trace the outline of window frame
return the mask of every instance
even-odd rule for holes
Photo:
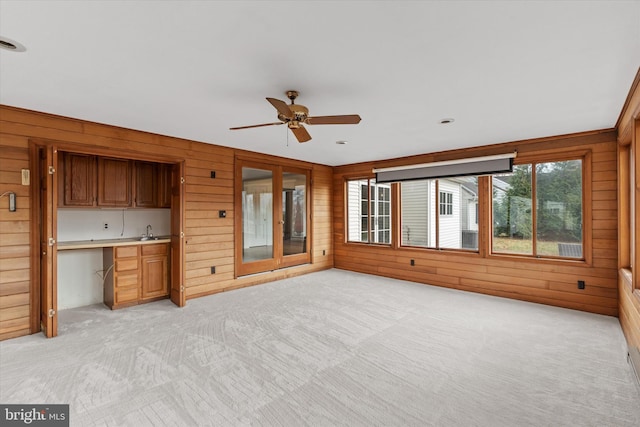
[[[487,223],[488,229],[488,257],[499,257],[518,258],[532,260],[538,260],[582,263],[592,266],[592,214],[593,210],[592,197],[592,151],[588,150],[576,150],[545,154],[546,155],[518,156],[514,161],[514,166],[531,164],[532,187],[531,191],[532,211],[534,215],[532,219],[532,254],[500,252],[493,251],[494,228],[493,209],[493,177],[489,180],[488,191],[488,211],[489,219]],[[536,199],[536,165],[544,163],[556,163],[580,159],[582,163],[582,258],[550,255],[537,255],[537,227],[535,214],[538,207]]]
[[[482,251],[480,241],[480,223],[482,219],[482,213],[480,209],[482,194],[482,176],[473,175],[476,180],[478,200],[475,205],[476,210],[475,219],[478,226],[478,239],[476,248],[459,248],[442,246],[441,243],[440,223],[441,217],[445,217],[454,216],[454,201],[453,192],[440,189],[440,181],[458,177],[431,178],[415,180],[417,182],[434,182],[433,198],[435,199],[433,217],[435,232],[435,246],[411,245],[403,243],[403,236],[399,230],[396,244],[398,249],[409,250],[444,251],[449,251],[458,252],[475,255],[480,255]],[[397,210],[396,220],[398,224],[398,229],[403,231],[402,214],[402,183],[398,183]],[[441,204],[441,194],[449,195],[448,200]],[[441,214],[442,207],[446,207],[445,208],[445,214]],[[460,199],[457,203],[462,203]]]
[[[345,193],[345,230],[344,237],[345,243],[354,244],[377,245],[392,247],[394,240],[393,224],[394,210],[394,197],[393,184],[383,183],[379,184],[375,182],[375,177],[345,177],[344,183]],[[358,204],[363,207],[366,201],[367,213],[363,214],[361,207],[358,213],[358,224],[360,240],[350,240],[350,221],[349,182],[358,182],[359,191]],[[377,189],[388,187],[389,200],[383,200],[379,199]],[[378,229],[378,219],[389,217],[389,228]],[[389,242],[378,242],[378,237],[381,232],[388,232],[389,238]],[[381,202],[388,205],[389,214],[379,214],[380,206]],[[362,229],[366,218],[367,231]],[[365,187],[362,181],[367,181],[366,185],[367,189],[366,193],[363,189]],[[366,241],[361,237],[366,234],[367,238]],[[375,197],[371,197],[375,190]],[[366,195],[366,200],[362,195]]]
[[[637,248],[637,244],[639,239],[639,231],[640,223],[638,223],[638,217],[639,201],[637,200],[640,177],[637,170],[640,168],[640,157],[638,151],[638,147],[637,138],[634,138],[629,148],[629,186],[628,195],[629,199],[628,220],[630,225],[628,250],[629,252],[629,260],[628,267],[634,282],[636,291],[640,291],[640,280],[638,280],[637,266],[640,259],[640,254]],[[635,120],[636,134],[640,133],[640,120]]]

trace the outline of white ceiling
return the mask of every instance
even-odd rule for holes
[[[1,1],[0,6],[0,34],[27,47],[21,54],[0,49],[0,103],[65,116],[330,165],[336,165],[614,127],[640,62],[640,1],[525,2],[479,1],[90,1]],[[361,114],[362,122],[357,125],[307,126],[313,140],[301,145],[283,125],[230,132],[229,127],[277,121],[275,110],[264,97],[286,99],[284,92],[289,89],[301,91],[297,103],[307,105],[311,115]],[[440,118],[456,118],[453,124],[440,125]],[[348,140],[348,145],[335,145],[336,140]]]

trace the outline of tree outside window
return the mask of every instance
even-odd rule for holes
[[[494,176],[492,180],[493,204],[493,252],[541,256],[583,258],[583,193],[582,160],[566,160],[568,161],[534,163],[515,166],[513,173]]]

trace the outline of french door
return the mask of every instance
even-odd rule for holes
[[[284,166],[277,166],[239,159],[236,163],[236,201],[235,205],[240,212],[235,215],[235,226],[240,232],[236,234],[236,275],[240,276],[303,264],[310,262],[310,213],[309,204],[310,170]]]

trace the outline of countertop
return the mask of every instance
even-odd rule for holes
[[[139,237],[133,238],[108,239],[98,240],[67,241],[61,241],[57,243],[57,251],[79,249],[87,249],[134,245],[141,245],[163,243],[169,243],[171,240],[169,236],[160,236],[149,240],[141,241]]]

